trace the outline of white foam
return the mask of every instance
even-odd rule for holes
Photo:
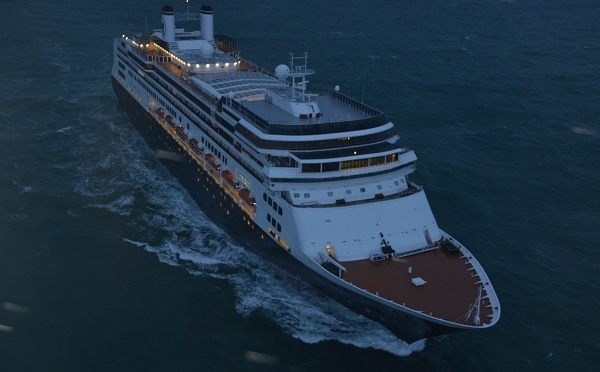
[[[113,102],[107,102],[106,106],[91,107],[78,121],[79,146],[73,148],[81,162],[76,164],[79,175],[74,188],[77,193],[91,200],[87,207],[99,208],[128,218],[131,235],[123,237],[124,241],[156,255],[160,262],[185,268],[191,275],[219,278],[230,282],[236,294],[236,309],[243,317],[257,312],[271,319],[290,335],[307,343],[316,343],[326,340],[334,340],[359,347],[384,350],[397,355],[409,355],[414,349],[379,324],[356,314],[334,301],[322,295],[305,283],[259,258],[236,243],[208,219],[178,182],[167,174],[166,170],[159,165],[139,136],[131,127],[125,115],[114,116]],[[102,131],[88,129],[102,124]],[[139,234],[144,239],[133,238]]]
[[[594,130],[584,127],[578,126],[576,126],[572,128],[572,132],[578,134],[588,136],[592,136],[592,138],[596,134]]]
[[[117,199],[105,204],[92,204],[88,207],[103,209],[122,216],[127,216],[131,215],[132,204],[136,199],[131,195],[121,195]]]
[[[61,128],[56,131],[58,133],[59,133],[63,134],[68,132],[72,130],[72,126],[67,126],[62,128]]]
[[[12,184],[19,187],[20,189],[19,194],[26,194],[32,192],[32,186],[28,186],[20,185],[18,182],[14,181],[13,180]]]

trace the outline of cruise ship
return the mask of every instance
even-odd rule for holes
[[[285,56],[272,72],[240,56],[236,39],[213,32],[213,7],[203,4],[197,12],[177,12],[169,5],[161,9],[162,28],[150,32],[126,34],[115,38],[112,84],[121,106],[159,159],[187,190],[206,215],[246,247],[279,267],[296,275],[355,312],[379,322],[407,343],[454,331],[490,328],[499,321],[501,311],[499,301],[490,280],[477,260],[461,243],[439,228],[422,187],[408,178],[415,169],[417,157],[412,150],[401,145],[393,123],[382,112],[342,93],[337,86],[319,94],[308,90],[308,77],[316,72],[309,68],[307,54]],[[182,28],[183,23],[194,30]]]

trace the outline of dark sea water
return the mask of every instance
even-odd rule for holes
[[[311,52],[312,90],[323,91],[338,83],[342,91],[384,111],[395,123],[404,145],[415,149],[420,161],[413,179],[424,185],[439,225],[469,247],[484,266],[501,300],[503,317],[493,329],[442,336],[412,348],[379,325],[354,314],[244,249],[238,241],[210,223],[182,188],[155,159],[120,108],[110,86],[113,36],[160,26],[161,0],[2,1],[0,40],[3,46],[0,90],[0,371],[216,371],[257,370],[307,371],[600,370],[600,2],[592,0],[301,1],[214,1],[215,31],[237,38],[244,57],[270,68],[288,61],[288,52]],[[175,8],[185,9],[184,1],[172,1]]]

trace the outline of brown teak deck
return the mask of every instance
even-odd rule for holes
[[[470,306],[476,302],[479,287],[483,285],[468,258],[457,252],[451,254],[444,249],[437,248],[432,250],[406,257],[400,260],[388,259],[377,262],[372,262],[368,259],[356,261],[340,262],[347,270],[343,275],[343,279],[363,289],[394,302],[435,317],[458,323],[474,326],[473,319],[475,311],[466,319]],[[484,285],[482,292],[479,317],[482,325],[491,322],[492,310]],[[421,278],[427,282],[421,286],[415,286],[411,280],[417,277]]]

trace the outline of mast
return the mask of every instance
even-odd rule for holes
[[[309,101],[311,97],[316,96],[316,94],[306,94],[306,88],[309,81],[306,80],[306,76],[314,74],[316,70],[307,68],[308,58],[308,52],[305,52],[303,56],[298,57],[294,57],[294,53],[290,53],[290,71],[287,77],[291,77],[292,98],[294,99],[298,98],[304,101]],[[294,63],[297,60],[301,62],[297,64]]]

